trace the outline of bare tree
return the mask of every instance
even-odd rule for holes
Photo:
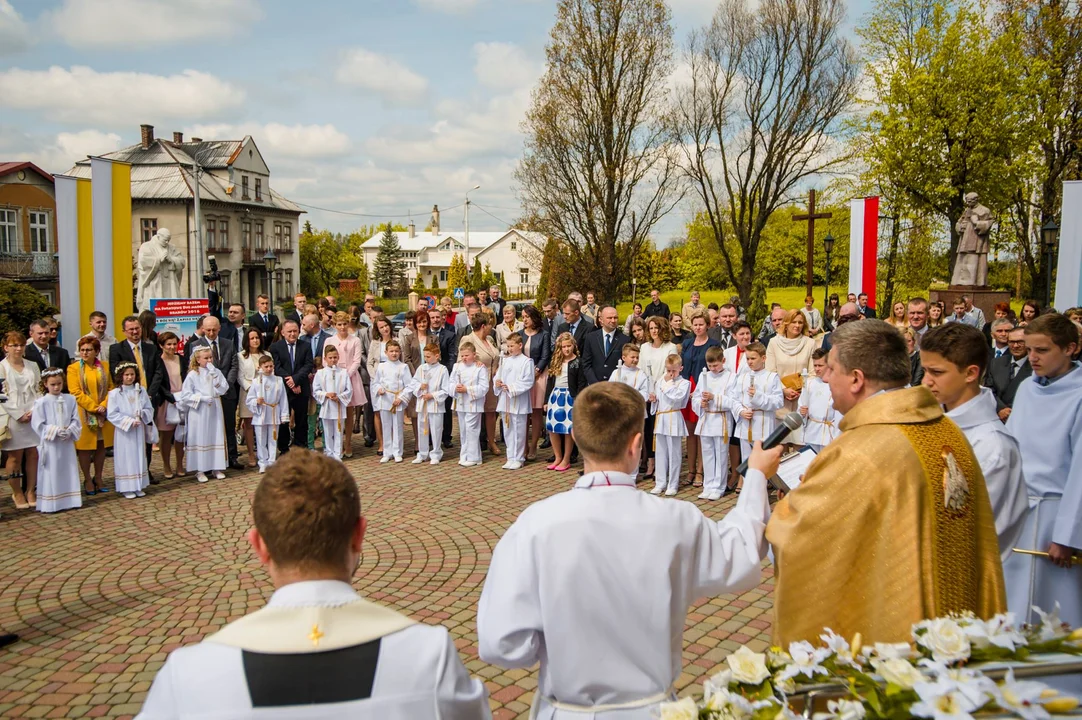
[[[523,129],[527,136],[524,156],[515,173],[526,212],[542,219],[543,230],[568,248],[583,285],[595,288],[605,299],[614,300],[630,279],[631,264],[655,223],[681,199],[673,159],[663,122],[668,102],[666,83],[672,67],[672,33],[669,10],[664,0],[560,0],[547,51],[547,70],[535,92]]]
[[[798,184],[811,176],[830,171],[845,160],[833,141],[842,132],[841,121],[857,91],[858,63],[851,44],[839,34],[845,14],[841,0],[764,0],[753,11],[746,0],[722,0],[709,27],[691,34],[686,53],[691,82],[678,91],[672,119],[674,135],[680,149],[682,169],[699,200],[719,248],[729,280],[746,302],[753,298],[756,259],[762,232],[771,213],[791,198]]]

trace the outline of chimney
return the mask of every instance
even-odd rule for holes
[[[174,131],[173,134],[173,142],[176,144],[183,144],[183,133]]]
[[[433,236],[438,236],[440,233],[440,213],[437,205],[434,205],[432,213],[431,224],[431,232]]]
[[[140,125],[141,133],[141,145],[143,149],[148,149],[154,141],[154,126],[147,124]]]
[[[191,140],[192,143],[199,143],[203,142],[203,139],[199,137],[192,137]]]
[[[414,222],[411,217],[408,227],[408,237],[412,239],[416,237],[416,227]]]

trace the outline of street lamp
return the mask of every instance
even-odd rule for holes
[[[465,197],[465,262],[467,270],[467,279],[469,279],[471,269],[469,255],[470,250],[469,239],[469,210],[470,206],[469,193],[482,187],[478,184],[466,192]]]
[[[1045,255],[1046,267],[1046,307],[1051,307],[1052,303],[1052,267],[1060,229],[1053,216],[1041,229],[1041,237]]]
[[[270,300],[271,312],[274,313],[274,289],[273,285],[274,275],[278,263],[278,259],[274,253],[272,248],[268,247],[267,251],[263,258],[264,266],[267,273],[268,295]]]
[[[824,298],[824,317],[830,312],[829,305],[829,291],[831,260],[831,256],[835,240],[829,231],[824,239],[824,245],[826,257],[825,285]]]

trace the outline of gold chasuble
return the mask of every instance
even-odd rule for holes
[[[944,414],[931,393],[923,386],[880,393],[857,404],[840,423],[841,434],[813,461],[799,487],[777,505],[765,532],[776,557],[775,641],[784,646],[799,640],[815,641],[826,626],[848,639],[860,631],[865,642],[911,641],[911,625],[922,620],[968,610],[985,619],[1006,609],[1004,584],[993,514],[980,468],[962,431]]]

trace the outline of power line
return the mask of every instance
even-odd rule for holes
[[[394,218],[411,218],[418,215],[418,213],[392,214],[374,214],[360,213],[330,209],[307,204],[293,200],[294,204],[310,209],[350,216],[381,219]],[[463,203],[449,208],[442,208],[441,213],[463,207]]]
[[[509,228],[514,227],[514,223],[511,223],[505,220],[494,215],[483,207],[474,202],[470,204],[475,207],[494,219],[501,223],[505,225]]]

